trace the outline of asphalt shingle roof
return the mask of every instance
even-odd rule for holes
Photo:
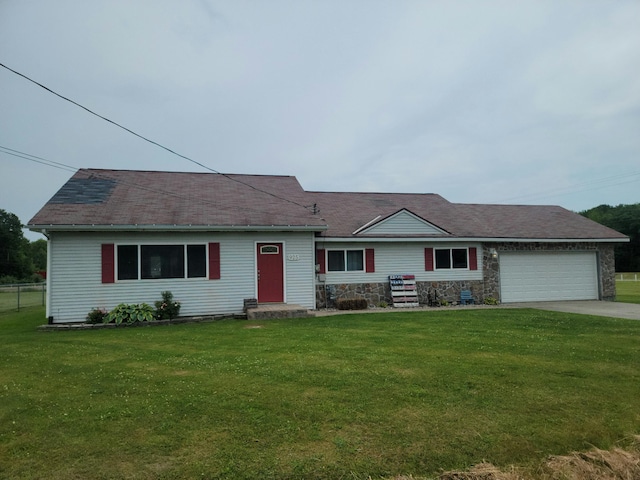
[[[312,213],[312,208],[305,208],[307,199],[304,191],[294,176],[226,175],[207,173],[191,173],[82,169],[77,172],[43,208],[34,217],[28,225],[54,226],[71,225],[100,225],[129,226],[133,225],[224,226],[324,226],[322,219]]]
[[[294,176],[238,175],[223,175],[219,174],[83,169],[78,171],[30,221],[29,226],[33,228],[53,226],[62,227],[70,225],[131,226],[270,226],[315,227],[325,237],[367,237],[364,233],[353,235],[355,231],[378,217],[378,222],[403,209],[407,210],[446,232],[445,236],[469,238],[612,240],[626,241],[626,236],[559,206],[464,204],[452,203],[437,194],[331,192],[305,192]]]

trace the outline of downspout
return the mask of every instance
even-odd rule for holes
[[[51,302],[52,280],[52,272],[51,268],[52,260],[51,249],[52,251],[51,242],[51,237],[47,233],[45,229],[40,232],[47,238],[47,268],[46,291],[46,317],[49,325],[53,323],[53,318],[51,315]]]

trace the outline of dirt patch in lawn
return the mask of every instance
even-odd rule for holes
[[[562,456],[551,456],[534,471],[513,466],[502,470],[488,463],[482,463],[474,466],[467,471],[455,471],[445,472],[438,476],[439,480],[633,480],[640,479],[640,436],[635,436],[632,445],[626,448],[615,448],[608,450],[592,449],[585,453],[577,452]],[[398,476],[393,480],[418,480],[417,478],[409,476]]]

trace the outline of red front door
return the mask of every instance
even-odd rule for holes
[[[284,302],[284,280],[282,243],[257,243],[257,269],[258,303],[277,303]]]

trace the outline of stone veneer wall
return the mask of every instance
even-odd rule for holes
[[[391,291],[388,282],[383,283],[332,284],[325,285],[321,284],[316,285],[316,302],[317,308],[335,308],[339,299],[354,298],[365,298],[370,306],[377,306],[382,302],[392,305]],[[426,306],[429,302],[429,294],[432,299],[437,295],[439,301],[445,300],[452,304],[459,302],[461,290],[470,290],[476,302],[482,303],[484,299],[483,294],[483,281],[443,281],[425,282],[417,281],[417,288],[419,303]]]
[[[346,284],[316,284],[316,304],[317,308],[335,308],[339,299],[358,298],[366,298],[370,306],[376,306],[383,302],[390,304],[391,300],[391,293],[389,283],[368,283]]]
[[[596,251],[597,255],[601,300],[614,301],[616,295],[615,280],[614,246],[610,244],[586,243],[530,243],[503,242],[483,244],[483,272],[484,280],[478,281],[447,281],[417,282],[418,297],[420,304],[427,305],[429,293],[433,297],[436,291],[439,300],[444,300],[453,304],[459,302],[461,290],[471,290],[473,297],[477,303],[482,303],[488,298],[500,299],[500,282],[499,257],[501,252],[516,251]],[[316,302],[317,308],[335,308],[337,300],[343,298],[366,298],[370,306],[376,306],[383,302],[392,305],[390,288],[388,283],[360,283],[354,284],[316,284]],[[496,249],[498,257],[493,259],[490,254],[490,249]]]
[[[484,294],[485,298],[491,297],[500,300],[500,282],[499,257],[501,252],[520,251],[593,251],[597,253],[597,265],[599,276],[599,288],[601,300],[614,301],[616,296],[615,279],[615,269],[614,248],[613,244],[585,243],[574,242],[570,243],[529,243],[503,242],[501,243],[488,243],[483,245]],[[491,258],[490,249],[495,249],[498,253],[498,258]]]

